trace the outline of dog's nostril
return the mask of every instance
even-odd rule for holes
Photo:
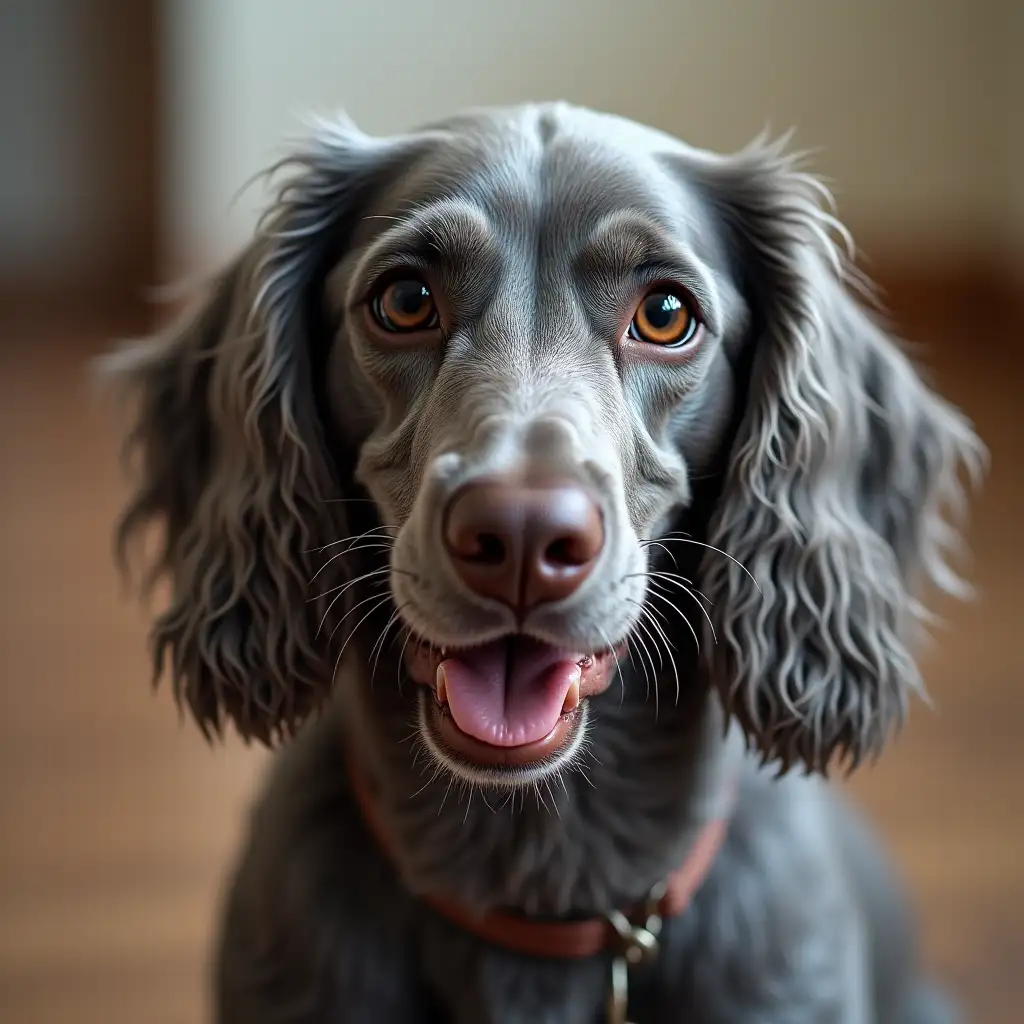
[[[499,566],[505,562],[507,557],[507,545],[500,535],[492,533],[480,533],[475,538],[475,551],[465,556],[466,560],[478,565]]]
[[[583,566],[590,562],[594,556],[584,548],[588,547],[580,536],[567,536],[556,539],[548,544],[543,553],[543,560],[549,565],[560,568],[567,568]]]

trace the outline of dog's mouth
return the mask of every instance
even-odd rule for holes
[[[618,658],[627,645],[592,653],[569,652],[519,633],[476,646],[440,648],[422,640],[409,648],[405,657],[411,679],[433,692],[430,713],[439,738],[457,757],[486,766],[525,766],[548,760],[568,744],[579,724],[581,710],[587,698],[603,693],[610,684]]]

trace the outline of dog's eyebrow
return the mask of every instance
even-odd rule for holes
[[[648,216],[632,211],[619,211],[601,220],[577,254],[577,265],[586,273],[613,276],[621,279],[643,277],[652,279],[660,277],[672,279],[687,288],[700,305],[711,330],[717,330],[718,310],[718,295],[712,274],[691,248],[679,242]]]
[[[376,239],[362,259],[358,277],[369,285],[383,274],[400,267],[438,268],[456,272],[479,265],[495,251],[498,244],[483,211],[468,204],[451,200],[442,200],[413,211],[403,218],[393,218],[397,223]]]

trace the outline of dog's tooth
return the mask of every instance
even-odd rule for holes
[[[443,665],[438,665],[435,675],[435,692],[437,700],[442,704],[447,703],[447,698],[446,677]]]
[[[580,685],[581,673],[578,667],[574,674],[574,678],[567,692],[563,705],[561,713],[566,714],[570,713],[578,707],[580,700]]]

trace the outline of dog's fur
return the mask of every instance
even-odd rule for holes
[[[541,915],[597,914],[638,900],[672,868],[720,802],[728,774],[740,772],[740,793],[725,845],[689,911],[666,925],[661,957],[631,980],[631,1019],[640,1022],[920,1022],[944,1020],[941,1004],[918,973],[906,910],[871,839],[822,778],[829,766],[874,758],[921,686],[910,649],[924,617],[919,586],[959,587],[947,564],[963,499],[959,469],[979,469],[984,452],[965,419],[932,392],[855,291],[860,284],[833,239],[846,234],[828,211],[826,191],[780,145],[759,141],[736,155],[716,156],[634,123],[559,104],[472,112],[400,137],[373,140],[345,121],[319,124],[250,245],[219,279],[204,306],[169,333],[111,357],[109,368],[139,400],[130,444],[141,480],[119,528],[122,553],[155,521],[166,531],[151,577],[170,581],[171,603],[154,625],[155,665],[208,734],[228,725],[267,743],[300,734],[279,757],[229,893],[216,968],[216,1011],[222,1024],[451,1021],[460,1024],[587,1024],[602,1019],[608,961],[542,962],[488,947],[425,910],[416,893],[441,891],[476,909],[506,907]],[[631,636],[632,651],[609,692],[591,700],[572,756],[528,774],[487,777],[451,760],[418,725],[418,689],[403,677],[400,652],[411,631],[438,643],[479,643],[509,631],[508,609],[476,599],[457,581],[439,540],[440,507],[460,483],[525,461],[597,488],[608,540],[597,569],[573,597],[531,612],[526,630],[565,649],[598,650]],[[364,308],[378,274],[400,265],[421,268],[443,305],[444,335],[436,344],[390,345],[373,331]],[[704,339],[693,355],[681,359],[620,342],[643,284],[669,276],[687,287],[702,307]],[[352,802],[343,745],[366,763],[397,841],[398,870],[376,848]]]

